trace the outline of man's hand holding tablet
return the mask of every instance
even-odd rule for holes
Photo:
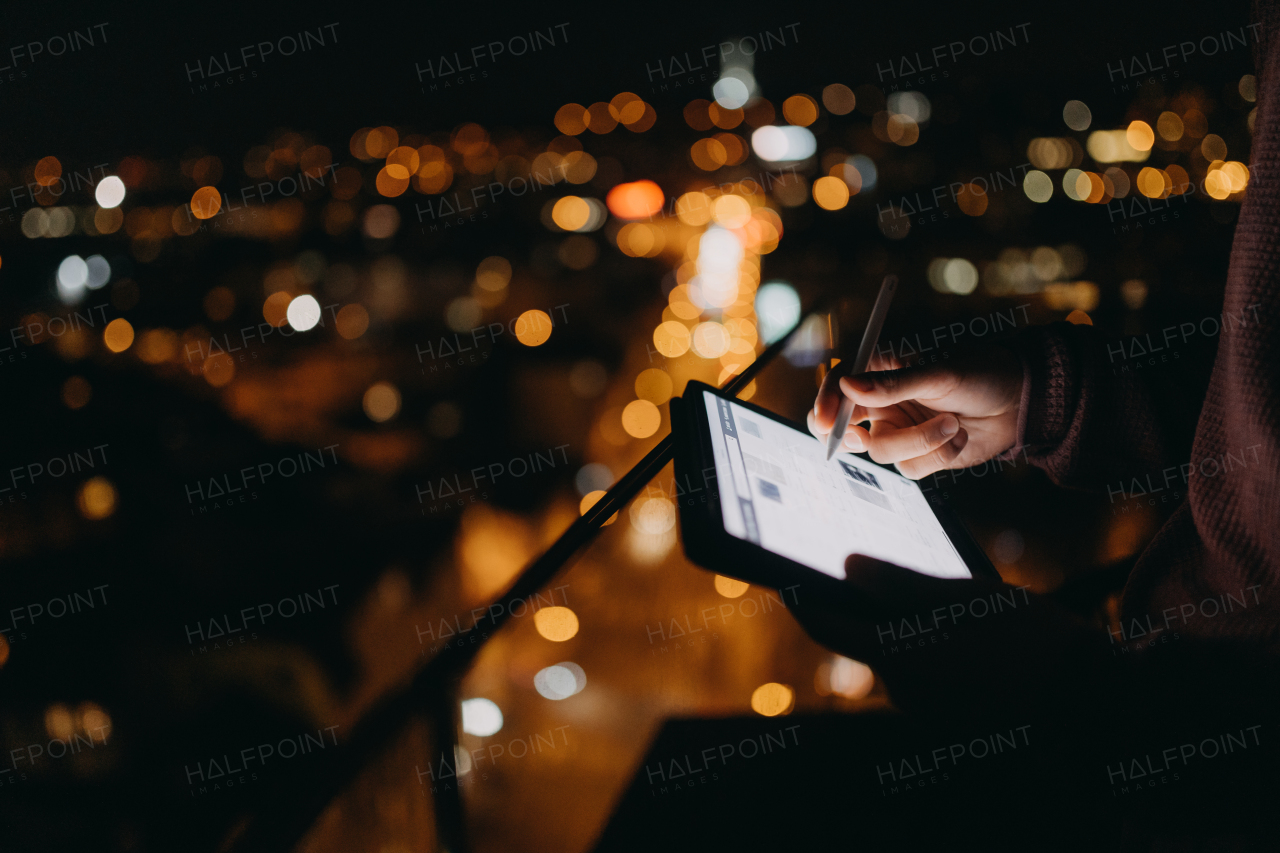
[[[1062,709],[1093,701],[1102,669],[1116,662],[1106,636],[1044,596],[982,577],[954,580],[934,577],[861,555],[851,555],[847,561],[844,593],[813,595],[802,589],[785,605],[810,636],[821,645],[873,667],[885,683],[896,706],[902,710],[957,716]]]

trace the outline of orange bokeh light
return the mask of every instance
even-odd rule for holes
[[[198,219],[208,219],[217,214],[221,208],[221,195],[215,187],[207,186],[198,189],[193,195],[190,205],[194,216]]]
[[[583,133],[587,128],[586,119],[587,109],[578,104],[571,103],[563,106],[556,113],[554,123],[557,129],[563,134],[574,136]]]
[[[662,210],[665,199],[661,188],[650,179],[615,185],[606,196],[606,204],[611,213],[622,219],[635,220],[650,217]]]
[[[37,183],[42,187],[50,187],[62,177],[62,165],[56,156],[46,156],[36,163],[34,174]]]

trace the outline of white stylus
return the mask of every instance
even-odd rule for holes
[[[896,275],[887,275],[883,281],[851,370],[846,372],[842,371],[842,375],[857,375],[866,371],[874,348],[877,342],[896,288],[897,280]],[[826,449],[826,460],[830,460],[842,443],[851,419],[855,403],[840,391],[837,383],[837,389],[841,400],[832,431],[828,437]]]

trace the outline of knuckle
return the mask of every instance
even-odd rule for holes
[[[908,463],[903,463],[898,466],[903,475],[912,480],[919,480],[931,472],[932,468],[924,458],[918,458]]]
[[[935,472],[945,466],[940,463],[936,453],[932,453],[924,457],[921,457],[916,476],[917,479],[921,478]]]
[[[931,454],[934,470],[940,470],[948,467],[951,460],[955,455],[950,444],[945,444],[936,450]]]
[[[915,431],[914,442],[916,446],[917,455],[924,455],[934,448],[935,440],[932,434],[932,430],[926,432],[923,428]]]

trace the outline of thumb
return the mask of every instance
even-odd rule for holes
[[[886,407],[906,400],[917,399],[933,400],[943,397],[955,390],[960,380],[959,374],[948,366],[940,365],[926,365],[893,370],[869,372],[842,378],[840,384],[843,391],[858,404],[871,407]]]

